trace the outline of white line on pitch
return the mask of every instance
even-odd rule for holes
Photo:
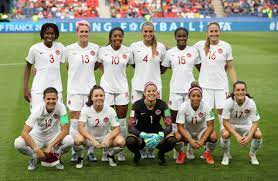
[[[0,66],[12,66],[21,65],[25,65],[27,63],[3,63],[5,64],[0,64]]]

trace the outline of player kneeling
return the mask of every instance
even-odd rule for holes
[[[259,163],[256,157],[256,152],[260,146],[262,142],[262,134],[258,127],[260,117],[257,111],[256,104],[251,98],[251,97],[247,92],[247,87],[245,82],[241,81],[238,81],[233,84],[233,91],[229,98],[226,101],[223,112],[222,116],[223,116],[223,126],[221,133],[222,134],[221,145],[223,149],[223,159],[221,163],[228,166],[230,157],[230,139],[231,134],[235,136],[236,139],[241,146],[246,146],[251,141],[251,145],[249,155],[251,164],[258,165]]]
[[[130,151],[134,153],[133,163],[137,165],[140,159],[141,159],[141,155],[139,151],[146,147],[150,149],[154,149],[155,148],[159,149],[158,153],[159,163],[161,165],[166,165],[165,153],[171,151],[175,145],[176,141],[175,137],[171,134],[172,130],[171,121],[170,110],[165,102],[157,98],[158,94],[157,87],[155,83],[149,82],[145,85],[144,92],[144,98],[137,101],[133,104],[132,109],[130,115],[128,126],[130,135],[126,138],[127,147]],[[164,129],[160,123],[161,116],[163,118],[165,125]]]
[[[125,140],[120,134],[120,124],[118,119],[116,113],[113,108],[108,106],[104,105],[105,94],[103,88],[99,86],[95,85],[91,90],[86,105],[82,108],[78,126],[78,130],[80,134],[76,136],[74,140],[76,144],[74,147],[75,152],[79,155],[76,164],[76,168],[83,168],[83,158],[82,156],[83,146],[89,147],[92,146],[96,148],[111,148],[107,156],[110,166],[117,166],[114,155],[122,151],[125,144]],[[110,128],[114,128],[111,132]]]
[[[179,109],[176,121],[178,129],[178,131],[175,135],[178,141],[175,147],[179,154],[176,160],[176,164],[184,164],[186,157],[186,153],[181,150],[185,143],[189,143],[192,148],[196,149],[203,148],[203,145],[206,145],[205,150],[203,154],[205,161],[209,164],[213,164],[214,162],[212,155],[212,151],[215,149],[217,142],[217,135],[214,129],[214,117],[213,113],[205,104],[202,100],[202,90],[200,86],[196,83],[192,83],[191,87],[188,93],[189,100],[184,102]]]
[[[72,137],[68,135],[69,131],[69,122],[65,106],[61,103],[57,103],[58,97],[58,91],[54,88],[50,87],[45,89],[43,95],[44,103],[36,108],[31,114],[25,123],[22,133],[20,137],[16,138],[14,144],[16,149],[21,153],[32,157],[33,158],[29,161],[28,170],[35,170],[37,166],[38,161],[42,161],[42,166],[53,166],[55,165],[57,169],[64,169],[63,163],[59,159],[61,155],[70,149],[74,142]]]

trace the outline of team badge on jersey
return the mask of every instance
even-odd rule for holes
[[[95,56],[95,51],[93,50],[89,53],[93,56]]]
[[[161,110],[157,109],[155,112],[156,115],[160,115],[161,114]]]
[[[106,123],[110,120],[108,119],[110,118],[106,117],[102,120]]]
[[[198,117],[202,118],[204,114],[205,113],[199,112],[198,115]]]
[[[246,113],[247,114],[251,112],[249,109],[247,109],[243,111],[245,112],[243,113]]]
[[[223,49],[221,48],[219,48],[218,51],[219,54],[222,54],[223,53]]]
[[[127,59],[127,55],[125,54],[122,55],[123,59]]]
[[[55,53],[57,54],[55,55],[60,55],[61,52],[58,50],[57,49]]]
[[[193,57],[192,56],[192,54],[190,53],[188,53],[185,55],[189,58]]]
[[[58,120],[59,119],[59,115],[58,114],[54,114],[53,117],[54,119]]]
[[[159,56],[159,52],[157,50],[155,53],[156,56]]]

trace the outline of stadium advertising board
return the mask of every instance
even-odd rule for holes
[[[199,32],[206,31],[206,27],[209,22],[215,21],[219,23],[221,27],[221,31],[278,31],[278,19],[250,18],[232,18],[210,19],[170,19],[164,18],[166,19],[154,19],[153,21],[156,31],[161,32],[170,32],[174,30],[179,27],[186,27],[190,31],[195,32],[193,31]],[[60,20],[50,19],[52,20],[35,22],[29,21],[14,21],[7,23],[0,23],[0,32],[3,33],[35,32],[39,32],[43,23],[48,22],[53,22],[57,24],[61,32],[75,32],[75,22],[79,19],[73,20]],[[91,24],[91,32],[108,32],[114,27],[118,26],[122,28],[125,32],[136,32],[140,31],[144,19],[102,19],[99,18],[95,19],[88,19]]]

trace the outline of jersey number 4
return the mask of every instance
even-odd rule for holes
[[[144,60],[147,64],[148,60],[148,55],[147,55],[143,58],[143,62]]]

